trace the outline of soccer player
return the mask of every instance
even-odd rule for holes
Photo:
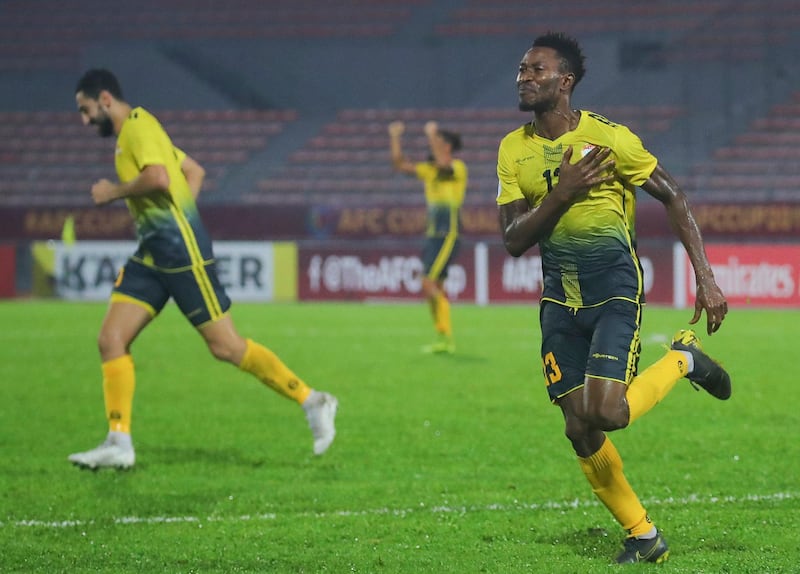
[[[278,393],[302,405],[313,435],[313,453],[321,456],[334,440],[337,399],[330,394],[314,390],[299,378],[269,349],[238,334],[229,312],[231,302],[217,277],[211,240],[200,218],[195,201],[204,179],[204,170],[196,161],[175,146],[157,119],[142,107],[133,108],[125,101],[117,78],[107,70],[93,69],[86,72],[76,84],[76,102],[84,125],[94,125],[102,137],[117,135],[115,161],[119,184],[102,178],[90,188],[95,205],[103,205],[124,198],[135,221],[139,246],[117,277],[98,339],[101,358],[105,407],[109,430],[106,440],[95,449],[70,455],[68,460],[81,467],[93,469],[103,467],[128,468],[134,465],[135,453],[131,438],[131,414],[135,383],[135,372],[130,347],[138,335],[158,314],[171,297],[203,338],[213,356],[251,374]]]
[[[643,296],[642,270],[636,253],[633,220],[636,187],[641,187],[664,205],[668,218],[687,252],[696,274],[697,298],[691,325],[696,323],[706,311],[708,335],[718,330],[727,313],[727,302],[713,276],[700,234],[685,195],[673,179],[629,129],[590,111],[571,108],[571,93],[585,74],[584,57],[577,41],[557,32],[538,37],[521,60],[516,78],[520,110],[533,112],[533,120],[505,136],[499,145],[497,170],[499,218],[505,247],[512,256],[520,256],[533,245],[539,244],[544,278],[540,305],[541,351],[546,387],[551,401],[563,410],[565,433],[594,492],[628,534],[616,562],[664,562],[670,550],[626,479],[620,455],[605,432],[627,427],[657,404],[684,376],[718,399],[727,400],[731,393],[730,376],[704,352],[693,330],[678,331],[665,355],[637,376]]]
[[[453,353],[455,349],[450,314],[450,305],[444,289],[444,282],[448,274],[448,268],[458,252],[459,244],[460,208],[464,199],[467,183],[467,167],[463,161],[452,156],[461,149],[461,137],[456,133],[440,129],[435,121],[428,121],[423,128],[431,151],[429,161],[414,163],[405,158],[402,146],[402,136],[405,130],[404,122],[394,121],[388,127],[392,164],[397,172],[415,176],[424,182],[424,191],[427,208],[427,220],[426,239],[423,251],[424,276],[422,280],[422,290],[429,304],[438,340],[432,344],[424,346],[423,351],[429,353]]]

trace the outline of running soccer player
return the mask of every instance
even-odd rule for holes
[[[231,302],[217,277],[211,240],[201,220],[195,202],[204,178],[204,169],[183,151],[177,148],[156,118],[142,107],[133,108],[125,101],[117,78],[109,70],[93,69],[86,72],[77,83],[75,98],[84,125],[95,126],[102,138],[117,135],[115,163],[119,184],[103,178],[90,187],[95,205],[103,205],[124,198],[135,221],[139,245],[117,277],[98,339],[102,368],[105,409],[110,430],[104,442],[94,449],[69,455],[68,460],[80,467],[94,469],[103,467],[128,468],[135,464],[135,453],[131,437],[131,418],[135,381],[135,371],[130,347],[138,335],[158,314],[171,297],[204,340],[213,356],[251,374],[278,393],[302,405],[312,432],[314,455],[324,454],[334,439],[337,399],[330,394],[314,390],[299,378],[269,349],[238,334],[229,312]]]
[[[423,347],[423,351],[429,353],[454,353],[455,349],[450,313],[450,306],[444,287],[444,282],[448,275],[448,268],[456,256],[459,246],[460,208],[463,203],[467,184],[467,167],[463,161],[452,156],[461,149],[461,137],[456,133],[439,129],[437,122],[428,121],[424,127],[430,150],[430,161],[414,163],[405,158],[401,139],[406,127],[403,122],[395,121],[388,126],[392,163],[395,171],[415,176],[424,183],[424,191],[427,208],[427,220],[426,239],[423,250],[424,276],[422,280],[422,290],[429,304],[438,340]]]
[[[636,253],[633,220],[636,187],[640,187],[661,202],[695,270],[697,296],[692,325],[706,312],[708,334],[718,330],[727,313],[727,302],[715,279],[686,197],[674,180],[628,128],[590,111],[571,108],[571,94],[585,73],[584,58],[579,44],[567,35],[551,33],[538,37],[519,63],[517,83],[520,110],[534,112],[533,121],[508,134],[500,143],[497,162],[499,219],[507,252],[517,257],[536,244],[540,246],[544,283],[540,304],[541,354],[547,391],[552,402],[562,408],[566,435],[593,490],[628,535],[616,562],[662,562],[669,556],[668,546],[625,477],[621,457],[605,432],[625,428],[661,401],[681,377],[686,377],[720,400],[728,399],[731,393],[730,376],[703,351],[693,330],[678,331],[667,354],[637,376],[643,296],[642,270]]]

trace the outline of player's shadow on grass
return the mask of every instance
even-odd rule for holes
[[[185,465],[201,463],[209,465],[232,466],[239,466],[253,469],[265,466],[269,463],[266,457],[249,456],[235,449],[165,446],[152,446],[147,448],[147,458],[150,464]]]
[[[549,533],[538,536],[536,541],[543,544],[550,544],[554,546],[565,546],[571,548],[576,555],[588,558],[595,558],[606,555],[613,557],[617,552],[622,552],[621,539],[615,540],[604,528],[589,528],[576,531],[567,531],[556,535]]]
[[[457,352],[451,354],[447,353],[432,353],[424,354],[425,357],[428,357],[434,360],[448,361],[452,363],[465,364],[471,364],[484,363],[489,362],[487,358],[483,356],[456,351]]]

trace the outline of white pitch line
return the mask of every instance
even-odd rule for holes
[[[0,528],[10,528],[35,527],[55,529],[91,525],[109,520],[115,524],[125,525],[175,523],[197,523],[200,528],[204,522],[244,522],[271,521],[279,518],[294,517],[323,519],[328,518],[387,515],[403,517],[412,514],[430,513],[435,514],[466,514],[480,512],[495,512],[553,510],[571,510],[583,508],[597,507],[601,504],[596,500],[583,500],[575,499],[571,501],[547,501],[540,503],[515,502],[511,504],[500,503],[484,505],[458,506],[437,505],[431,506],[421,503],[415,508],[396,509],[384,508],[357,510],[343,510],[323,512],[307,511],[280,515],[276,513],[265,513],[235,516],[210,516],[203,518],[195,516],[164,516],[144,517],[130,516],[107,519],[73,520],[54,521],[33,519],[5,522],[0,522]],[[750,502],[780,502],[800,498],[800,492],[779,492],[770,494],[747,494],[740,496],[720,496],[692,494],[686,497],[651,498],[643,501],[646,506],[722,504],[734,504]]]

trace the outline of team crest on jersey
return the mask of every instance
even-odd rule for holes
[[[585,144],[582,149],[581,152],[581,157],[585,157],[595,146],[592,144]]]

